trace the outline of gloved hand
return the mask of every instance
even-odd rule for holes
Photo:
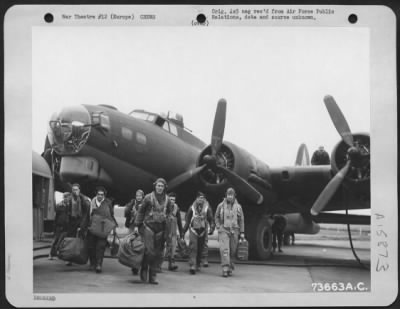
[[[240,233],[240,237],[242,241],[243,239],[244,241],[245,237],[244,233]]]
[[[77,231],[78,237],[83,238],[84,238],[85,234],[85,230],[80,228],[79,227]]]
[[[139,230],[137,226],[135,226],[133,232],[135,234],[139,234]]]

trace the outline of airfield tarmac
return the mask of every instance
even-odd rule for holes
[[[370,271],[360,267],[353,257],[347,238],[347,232],[343,231],[322,230],[318,235],[296,235],[296,242],[294,246],[283,246],[283,253],[275,253],[273,259],[266,261],[258,261],[238,262],[232,278],[222,278],[221,271],[217,238],[216,234],[211,236],[209,242],[210,251],[209,256],[209,268],[203,268],[194,275],[190,275],[188,263],[182,260],[177,262],[178,270],[173,272],[167,270],[167,261],[164,262],[162,273],[157,275],[158,285],[141,284],[138,276],[132,275],[130,269],[120,264],[116,258],[110,257],[107,251],[104,261],[102,274],[97,274],[88,270],[88,265],[81,265],[66,266],[64,262],[58,259],[52,260],[47,260],[48,249],[44,248],[37,252],[33,263],[34,283],[34,293],[187,293],[222,293],[314,292],[315,283],[341,283],[354,286],[362,282],[361,289],[353,292],[366,292],[370,290],[371,282]],[[356,251],[362,262],[369,266],[370,262],[370,241],[368,235],[357,235],[353,241]]]

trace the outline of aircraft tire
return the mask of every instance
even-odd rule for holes
[[[271,222],[266,215],[253,217],[247,226],[250,255],[251,259],[264,260],[269,260],[272,256],[272,227]]]

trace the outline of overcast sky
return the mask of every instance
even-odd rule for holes
[[[322,99],[327,93],[334,97],[342,110],[353,132],[370,132],[369,43],[369,33],[365,28],[255,27],[74,27],[35,27],[33,33],[32,84],[33,150],[42,153],[49,119],[52,113],[67,105],[90,104],[110,104],[127,113],[134,109],[144,109],[155,112],[171,110],[183,114],[185,125],[206,143],[210,142],[213,121],[217,102],[221,97],[227,100],[227,116],[224,139],[241,146],[271,166],[294,164],[298,146],[305,142],[311,154],[321,144],[330,152],[340,138],[331,122]]]

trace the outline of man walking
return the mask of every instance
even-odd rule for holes
[[[143,282],[149,281],[150,284],[159,284],[156,280],[156,271],[162,260],[165,241],[166,223],[166,210],[171,208],[171,203],[165,192],[167,188],[167,182],[162,178],[158,178],[154,184],[154,189],[151,193],[146,195],[135,219],[135,224],[134,232],[138,232],[140,228],[144,240],[145,250],[140,272],[140,277]]]
[[[277,214],[273,216],[274,221],[272,225],[273,241],[272,245],[273,247],[273,252],[275,252],[277,247],[279,252],[283,252],[281,248],[282,247],[284,232],[287,222],[286,223],[286,218],[282,215]]]
[[[84,195],[80,193],[80,186],[77,182],[72,185],[72,196],[69,204],[68,213],[69,216],[68,221],[69,221],[68,226],[67,237],[76,237],[79,230],[79,236],[85,235],[89,220],[90,199]],[[69,262],[66,262],[66,265],[70,266],[73,263]]]
[[[125,223],[125,227],[129,228],[129,233],[132,233],[134,230],[134,224],[138,211],[142,204],[143,203],[144,193],[144,192],[140,189],[136,191],[135,199],[133,199],[126,205],[125,206],[125,210],[124,212],[126,220]],[[137,275],[138,273],[138,269],[136,268],[131,268],[132,273],[133,275]]]
[[[194,202],[187,212],[185,226],[183,230],[183,236],[189,228],[190,229],[189,236],[189,244],[190,252],[189,259],[190,273],[194,275],[200,268],[201,257],[203,252],[204,247],[204,243],[206,236],[207,231],[207,227],[210,226],[210,234],[212,234],[215,228],[211,208],[205,197],[205,194],[201,192],[198,192],[196,200]]]
[[[115,222],[114,233],[116,233],[115,229],[118,224],[114,216],[114,212],[112,203],[110,199],[106,198],[107,190],[103,187],[96,187],[96,196],[92,199],[90,207],[90,222],[89,229],[87,235],[88,249],[89,253],[90,267],[91,270],[96,270],[96,273],[101,273],[104,256],[105,251],[107,243],[107,235],[103,236],[96,235],[94,231],[91,231],[91,227],[105,225],[105,219],[112,223]]]
[[[179,267],[175,263],[175,259],[174,257],[177,245],[177,228],[179,231],[179,237],[183,239],[182,227],[182,223],[180,214],[180,210],[176,202],[176,194],[173,192],[169,194],[170,206],[172,208],[167,211],[166,224],[166,256],[168,259],[168,270],[174,271]]]
[[[234,188],[228,188],[225,199],[218,206],[215,215],[215,222],[218,232],[218,238],[220,249],[222,272],[223,277],[231,276],[234,269],[234,262],[238,244],[239,234],[241,239],[244,239],[244,216],[241,205],[237,202]]]
[[[57,255],[58,248],[60,243],[63,239],[67,233],[68,225],[68,212],[71,196],[71,192],[64,192],[63,195],[63,200],[56,205],[56,213],[54,222],[55,226],[55,233],[50,252],[49,257],[50,260],[53,260],[53,257]]]

